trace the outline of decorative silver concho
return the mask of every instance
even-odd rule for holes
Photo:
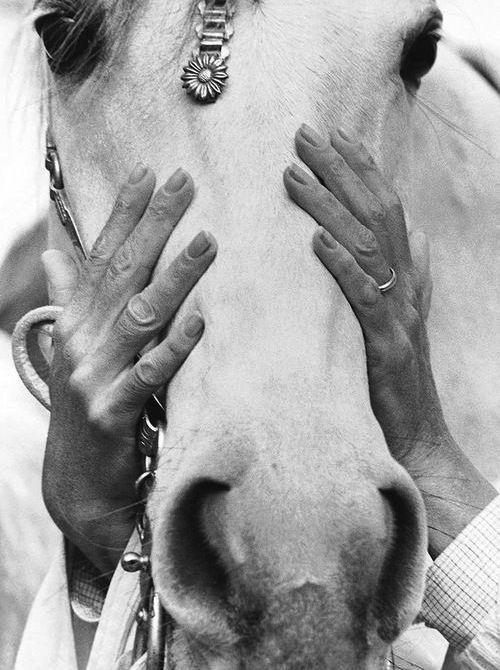
[[[202,53],[194,57],[184,68],[184,73],[181,77],[183,84],[183,88],[198,101],[204,103],[208,103],[215,102],[222,92],[228,78],[227,69],[224,58],[217,54]]]
[[[234,0],[199,0],[198,9],[202,21],[196,28],[196,34],[199,40],[199,46],[188,64],[183,68],[184,73],[181,77],[184,89],[200,103],[212,103],[216,101],[224,89],[228,77],[226,61],[229,56],[228,43],[233,33],[232,18],[234,11]]]

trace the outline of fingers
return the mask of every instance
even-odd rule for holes
[[[353,256],[324,229],[320,228],[315,234],[313,240],[313,249],[325,267],[337,281],[360,323],[366,339],[370,338],[372,334],[382,332],[389,322],[387,303],[384,296],[380,291],[376,281],[360,267]]]
[[[296,145],[299,156],[353,216],[376,235],[383,253],[390,265],[408,264],[410,260],[404,214],[399,198],[387,184],[367,150],[361,143],[348,140],[338,132],[331,134],[330,138],[323,137],[311,128],[304,124],[296,134]]]
[[[151,169],[139,163],[135,166],[126,183],[121,186],[111,214],[107,222],[90,251],[89,272],[98,273],[107,265],[114,254],[123,243],[142,217],[151,198],[155,187],[155,175]]]
[[[155,194],[141,220],[113,256],[103,278],[101,294],[107,298],[102,304],[107,311],[119,305],[121,310],[123,302],[142,289],[149,279],[161,253],[173,230],[184,214],[192,199],[194,192],[194,185],[192,179],[188,173],[179,168],[170,178],[159,191]]]
[[[400,200],[394,190],[390,187],[365,146],[355,138],[348,135],[345,130],[341,129],[330,134],[330,144],[344,159],[346,163],[358,176],[368,189],[382,205],[385,211],[385,226],[388,231],[395,257],[404,268],[410,264],[410,256],[404,212]]]
[[[193,181],[188,173],[179,168],[155,195],[151,201],[142,219],[130,234],[112,258],[104,280],[106,284],[107,291],[117,291],[121,294],[125,285],[135,292],[137,286],[146,282],[149,277],[164,247],[174,228],[178,224],[191,201],[194,193]]]
[[[203,318],[197,313],[186,319],[182,324],[174,326],[166,338],[157,346],[142,357],[126,375],[117,396],[117,405],[124,411],[134,412],[138,417],[144,405],[154,392],[164,385],[168,383],[187,358],[202,336],[204,328]]]
[[[373,232],[360,223],[339,201],[331,192],[298,166],[293,165],[285,171],[284,181],[288,192],[294,201],[315,219],[318,224],[326,229],[356,260],[363,270],[376,280],[377,284],[384,284],[390,276],[389,265],[382,252],[377,239]]]
[[[42,254],[42,260],[48,283],[51,304],[64,307],[70,300],[75,290],[78,279],[78,270],[76,264],[69,254],[56,249],[49,249]]]
[[[141,351],[171,320],[186,297],[214,260],[217,252],[216,240],[208,233],[201,231],[189,245],[172,263],[166,270],[158,275],[153,282],[140,293],[133,296],[120,316],[113,331],[113,341],[103,350],[105,355],[111,355],[107,350],[108,346],[112,346],[114,360],[117,365],[124,367],[129,364],[134,355]]]
[[[304,123],[296,134],[296,145],[299,156],[343,206],[361,223],[376,234],[383,253],[389,262],[393,261],[392,247],[389,234],[386,226],[386,211],[383,205],[351,168],[342,155],[333,147],[328,138],[323,137]]]

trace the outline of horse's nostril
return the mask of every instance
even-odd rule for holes
[[[188,592],[203,592],[206,598],[221,600],[225,591],[227,576],[217,551],[207,531],[207,506],[217,498],[227,493],[230,488],[220,483],[209,480],[201,480],[192,485],[179,500],[178,504],[172,513],[171,523],[168,527],[168,544],[171,548],[171,553],[168,558],[180,586]]]
[[[231,637],[227,622],[228,571],[223,561],[224,553],[223,537],[218,537],[218,529],[222,524],[216,517],[224,514],[226,496],[231,489],[228,485],[211,479],[201,478],[190,482],[176,496],[167,510],[166,517],[161,525],[161,534],[156,536],[156,551],[153,557],[153,571],[155,580],[168,611],[182,628],[202,639],[206,639],[210,644],[216,641],[224,642]]]
[[[400,475],[390,487],[381,488],[380,492],[385,500],[391,520],[392,532],[392,539],[384,561],[379,581],[374,613],[379,623],[378,632],[382,640],[391,642],[407,627],[412,623],[413,616],[418,612],[423,591],[426,541],[425,516],[421,499],[415,486],[408,476],[401,470]]]

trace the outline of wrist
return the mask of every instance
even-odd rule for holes
[[[48,480],[44,480],[44,502],[52,520],[71,544],[78,548],[94,566],[104,574],[112,574],[120,559],[134,528],[137,510],[137,498],[125,498],[101,499],[97,501],[91,493],[76,500],[46,485]]]
[[[381,376],[381,380],[370,380],[372,407],[384,434],[389,449],[398,462],[404,466],[411,474],[414,467],[419,467],[419,462],[423,465],[428,455],[433,453],[435,449],[452,441],[443,413],[428,358],[415,359],[405,372],[399,371],[396,382],[390,375]]]
[[[446,430],[438,444],[435,440],[432,451],[426,446],[427,457],[413,466],[413,470],[409,471],[421,493],[426,507],[429,538],[429,552],[433,560],[443,552],[481,511],[496,497],[497,493],[495,489],[470,462]]]

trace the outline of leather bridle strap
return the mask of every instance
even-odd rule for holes
[[[152,580],[150,562],[151,540],[151,529],[146,510],[147,499],[154,484],[158,455],[159,439],[162,431],[166,408],[155,393],[145,406],[138,428],[137,445],[143,460],[143,472],[135,483],[139,506],[136,525],[141,543],[141,553],[125,553],[120,564],[127,572],[139,572],[140,594],[140,605],[136,616],[137,628],[134,646],[134,662],[147,653],[146,670],[164,670],[166,642],[174,622],[161,605]],[[55,206],[59,220],[68,234],[80,260],[85,260],[89,258],[83,239],[71,210],[65,191],[62,170],[57,148],[49,128],[46,135],[46,153],[45,164],[50,176],[50,197]]]
[[[65,228],[79,258],[82,259],[88,259],[88,254],[81,234],[76,223],[66,196],[60,162],[56,147],[51,135],[50,128],[46,133],[46,145],[45,166],[49,173],[50,177],[50,199],[54,204],[60,221]]]

